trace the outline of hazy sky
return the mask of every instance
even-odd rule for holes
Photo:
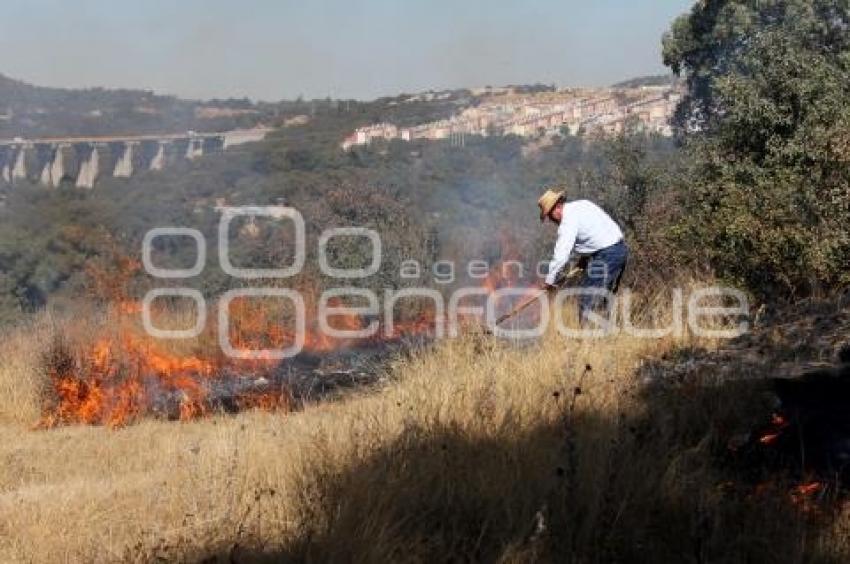
[[[2,15],[0,22],[0,73],[40,85],[73,87],[96,86],[142,88],[188,97],[243,97],[272,100],[299,96],[373,98],[377,96],[439,88],[543,82],[560,85],[605,85],[633,76],[666,72],[660,61],[660,39],[673,17],[686,11],[694,0],[121,0],[0,0]]]

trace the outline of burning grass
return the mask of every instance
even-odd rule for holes
[[[41,366],[31,366],[31,372],[42,375],[39,397],[42,411],[37,426],[43,428],[72,424],[103,425],[114,428],[136,422],[147,416],[185,421],[224,411],[230,412],[252,409],[289,411],[296,403],[292,371],[300,369],[298,359],[280,362],[265,351],[282,349],[292,345],[296,335],[282,328],[293,325],[287,318],[291,313],[278,304],[238,299],[230,303],[229,339],[236,351],[252,352],[252,358],[231,358],[222,353],[215,338],[216,328],[212,322],[199,337],[183,341],[156,339],[146,334],[139,323],[138,309],[123,301],[87,327],[79,328],[76,321],[47,322],[50,343],[35,354],[41,361]],[[337,339],[322,334],[313,322],[308,326],[303,348],[306,355],[328,355],[353,347],[381,347],[408,334],[424,334],[433,329],[433,319],[422,318],[396,324],[395,333],[386,339]],[[155,314],[155,325],[161,328],[181,328],[192,324],[192,313],[179,309],[160,309]],[[350,330],[361,328],[365,321],[354,315],[334,315],[328,321],[335,329]]]
[[[106,312],[78,314],[73,319],[41,321],[41,332],[50,334],[50,343],[32,356],[41,360],[41,368],[33,367],[28,371],[41,377],[36,403],[42,408],[37,427],[47,428],[76,423],[120,427],[148,416],[187,421],[216,412],[248,409],[289,410],[297,403],[291,383],[283,375],[294,363],[277,361],[271,352],[291,347],[299,338],[292,329],[294,310],[270,298],[236,298],[228,303],[229,325],[223,332],[237,355],[225,356],[219,346],[217,320],[212,318],[198,337],[179,341],[152,338],[141,326],[141,304],[127,299],[123,283],[105,293],[114,298]],[[401,319],[376,321],[340,310],[341,298],[331,298],[327,305],[340,311],[326,319],[329,326],[338,331],[359,331],[368,325],[378,328],[372,336],[358,339],[333,337],[322,329],[316,316],[318,297],[314,290],[302,290],[307,318],[301,347],[309,355],[325,355],[354,347],[380,347],[410,336],[432,338],[438,324],[445,328],[447,321],[423,304],[406,297],[401,308],[396,304],[389,316],[401,313]],[[160,329],[182,329],[193,326],[197,311],[155,301],[152,324]],[[505,256],[480,283],[488,295],[501,288],[515,287],[521,279],[516,267],[502,268]],[[27,405],[27,417],[34,406]],[[478,319],[463,319],[480,324]],[[109,279],[101,274],[96,280]],[[511,306],[506,299],[503,308]]]
[[[845,561],[849,555],[850,506],[839,504],[824,512],[803,512],[783,484],[758,491],[723,459],[730,439],[770,414],[769,406],[750,387],[735,387],[734,381],[759,376],[743,357],[724,357],[724,379],[709,361],[717,344],[674,339],[648,340],[624,336],[602,341],[567,341],[549,334],[539,345],[518,349],[481,335],[469,335],[393,363],[391,383],[376,392],[349,395],[343,400],[285,414],[256,410],[226,417],[216,414],[179,424],[149,419],[117,430],[85,426],[60,427],[49,432],[27,431],[12,423],[0,427],[0,531],[0,559],[7,561],[197,560],[212,557],[242,562],[262,555],[291,560],[437,561],[458,560],[528,562],[545,560],[652,561]],[[656,360],[666,355],[682,366],[700,360],[685,378]],[[811,481],[797,483],[797,494],[816,503],[819,490]],[[53,341],[44,337],[16,354],[32,354]],[[649,373],[672,384],[644,383]],[[201,342],[181,353],[204,352]]]
[[[151,338],[140,329],[135,310],[123,306],[113,309],[83,332],[68,322],[54,328],[55,333],[50,345],[40,356],[47,379],[42,396],[43,412],[37,426],[42,427],[81,423],[116,427],[125,425],[146,416],[188,420],[207,415],[221,405],[221,391],[226,387],[231,405],[285,409],[290,403],[287,390],[278,388],[262,392],[245,385],[249,380],[255,381],[271,370],[272,364],[259,361],[235,367],[222,356],[208,337],[177,343]],[[159,314],[173,325],[184,325],[185,312],[175,310]],[[245,327],[239,326],[240,335],[251,335]]]

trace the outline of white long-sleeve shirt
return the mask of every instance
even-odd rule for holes
[[[623,239],[623,233],[615,221],[601,208],[589,200],[578,200],[564,204],[561,222],[558,229],[558,236],[554,251],[553,258],[550,263],[546,280],[546,284],[554,284],[558,273],[566,266],[573,250],[582,255],[590,254],[615,244]]]

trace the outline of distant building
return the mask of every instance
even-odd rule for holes
[[[388,139],[399,138],[399,130],[397,126],[389,123],[379,123],[369,126],[363,127],[356,129],[354,133],[346,138],[342,144],[342,148],[346,150],[355,145],[366,145],[370,144],[372,140],[377,138]]]
[[[471,91],[482,98],[477,106],[465,108],[451,118],[400,129],[389,123],[381,123],[359,128],[344,139],[341,145],[346,150],[357,145],[367,145],[376,138],[410,141],[417,139],[441,140],[465,134],[482,135],[516,135],[529,137],[557,135],[565,131],[575,134],[582,130],[614,134],[624,131],[626,120],[635,118],[642,129],[665,135],[672,135],[670,119],[682,94],[672,86],[654,86],[650,87],[612,89],[565,89],[553,92],[529,93],[518,94],[514,89],[489,87]],[[410,97],[409,101],[437,99],[433,92]]]

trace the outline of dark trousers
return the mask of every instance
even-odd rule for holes
[[[623,240],[615,244],[600,250],[588,257],[584,277],[581,284],[581,288],[596,288],[603,289],[616,293],[628,260],[629,249]],[[582,325],[586,324],[587,314],[592,311],[599,311],[603,306],[607,309],[611,305],[605,296],[581,294],[579,298],[579,318]]]

